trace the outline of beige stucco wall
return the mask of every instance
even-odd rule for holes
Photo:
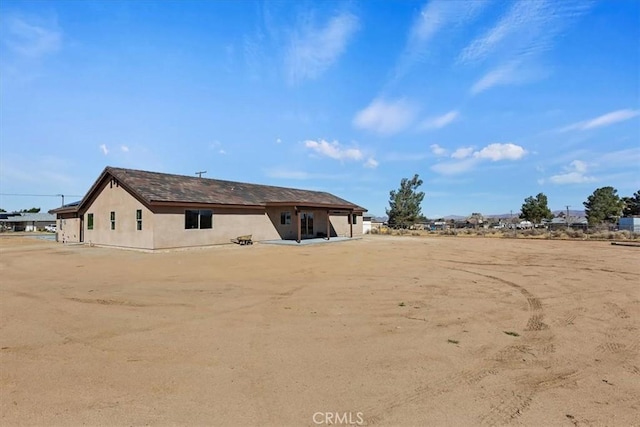
[[[349,214],[343,213],[345,214],[333,214],[330,216],[330,220],[333,227],[337,236],[344,237],[350,237],[350,231]],[[353,226],[353,237],[363,236],[363,223],[361,214],[357,214],[356,222]]]
[[[149,249],[153,249],[155,225],[155,215],[142,203],[121,187],[108,182],[99,190],[98,195],[86,209],[83,216],[84,242],[102,245]],[[137,230],[136,223],[136,213],[137,209],[142,209],[142,230]],[[88,216],[92,212],[94,216],[93,230],[88,230]],[[115,230],[111,230],[110,212],[115,211]]]
[[[230,240],[242,235],[251,235],[254,241],[281,239],[276,229],[263,209],[245,209],[217,208],[211,209],[213,213],[213,227],[209,229],[185,229],[185,208],[184,207],[168,208],[156,209],[155,222],[156,231],[154,237],[154,247],[158,249],[213,245],[217,244],[230,243]],[[201,209],[210,209],[205,206]],[[189,209],[197,209],[196,206]]]
[[[57,241],[64,243],[76,243],[80,242],[80,219],[76,218],[71,215],[66,215],[62,218],[58,218],[56,221],[57,235]]]

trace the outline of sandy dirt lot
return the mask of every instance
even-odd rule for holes
[[[261,245],[233,246],[160,253],[147,253],[83,246],[69,246],[26,238],[0,237],[1,425],[241,425],[306,426],[338,424],[396,426],[451,425],[640,425],[640,248],[612,246],[607,242],[371,236],[357,241],[301,247]]]

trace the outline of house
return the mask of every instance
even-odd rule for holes
[[[19,214],[5,214],[0,217],[0,229],[3,230],[19,232],[21,231],[32,232],[43,230],[48,226],[50,226],[54,224],[56,220],[56,216],[49,213],[21,213]]]
[[[363,235],[362,216],[366,209],[326,192],[304,190],[119,168],[106,167],[81,201],[49,211],[57,216],[58,242],[85,242],[98,245],[148,249],[180,248],[228,243],[237,236],[252,235],[254,241],[286,239],[293,240],[321,237],[329,238],[338,236],[353,237]]]

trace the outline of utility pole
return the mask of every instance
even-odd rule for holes
[[[566,218],[565,216],[566,224],[566,228],[569,229],[569,211],[570,205],[566,205]]]
[[[58,194],[55,196],[60,196],[62,199],[61,206],[64,207],[64,194]]]
[[[202,174],[206,174],[208,172],[206,171],[198,171],[200,172],[196,172],[195,175],[198,175],[199,178],[203,177],[202,176]]]

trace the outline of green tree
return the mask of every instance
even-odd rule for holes
[[[622,199],[624,203],[623,216],[634,216],[640,215],[640,190],[637,190],[632,197],[623,197]]]
[[[617,190],[611,186],[607,186],[595,190],[583,204],[585,208],[586,215],[589,225],[597,225],[604,222],[615,223],[622,214],[624,203],[617,194]]]
[[[412,179],[402,178],[399,190],[390,190],[389,209],[385,210],[389,218],[389,225],[393,227],[406,228],[414,224],[421,217],[421,204],[425,194],[417,191],[420,186],[423,182],[416,173]]]
[[[548,206],[548,200],[546,195],[540,192],[535,198],[532,196],[526,198],[521,208],[521,213],[519,217],[538,225],[543,219],[553,219],[553,214]]]
[[[42,208],[39,208],[33,207],[29,209],[23,209],[19,212],[24,213],[39,213],[41,209]]]
[[[1,208],[0,209],[0,213],[4,213],[7,211]]]

